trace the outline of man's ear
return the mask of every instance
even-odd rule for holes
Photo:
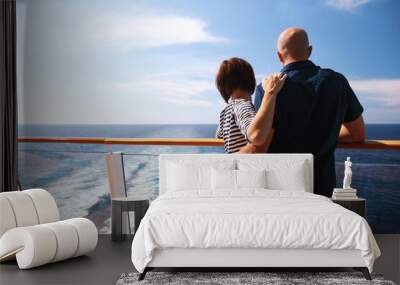
[[[309,52],[308,57],[309,59],[312,53],[313,48],[310,44],[309,48]]]
[[[284,60],[282,55],[278,50],[277,54],[278,58],[280,62],[280,63],[284,65]]]

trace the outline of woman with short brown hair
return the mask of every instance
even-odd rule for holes
[[[256,83],[255,77],[253,69],[249,63],[243,59],[239,58],[231,58],[222,62],[216,77],[216,85],[222,97],[227,104],[220,114],[220,122],[216,134],[217,138],[224,139],[225,152],[229,153],[240,152],[253,152],[258,148],[262,148],[264,152],[267,147],[267,140],[272,134],[272,122],[275,108],[276,96],[282,87],[286,79],[286,75],[280,74],[273,74],[263,81],[263,86],[266,96],[264,96],[262,103],[257,114],[251,101],[251,96],[255,89]]]

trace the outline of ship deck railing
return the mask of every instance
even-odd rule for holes
[[[136,145],[173,146],[208,146],[206,147],[215,146],[213,147],[223,146],[223,140],[207,138],[118,138],[96,137],[19,137],[17,142],[30,143],[61,143],[84,144],[118,145]],[[343,143],[339,142],[337,145],[338,148],[353,149],[384,150],[400,150],[400,140],[367,140],[363,142]]]

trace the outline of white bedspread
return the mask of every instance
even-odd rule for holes
[[[325,197],[305,192],[262,190],[248,190],[231,193],[221,194],[217,197],[188,191],[167,193],[157,198],[151,205],[139,227],[132,244],[132,261],[137,270],[141,273],[151,260],[155,249],[176,248],[247,248],[334,249],[359,249],[367,267],[372,272],[374,260],[381,254],[367,222],[360,216],[334,203]]]

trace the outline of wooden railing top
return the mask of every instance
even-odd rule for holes
[[[121,145],[162,145],[185,146],[223,146],[223,140],[204,138],[191,138],[183,139],[179,138],[175,139],[169,138],[121,138],[83,137],[19,137],[18,142],[41,143],[66,143],[89,144]],[[400,150],[400,140],[369,140],[361,143],[338,143],[338,148],[362,149],[381,150]]]

